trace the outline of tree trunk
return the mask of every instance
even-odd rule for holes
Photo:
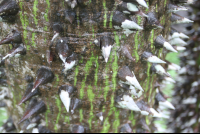
[[[149,116],[143,116],[139,113],[115,107],[114,99],[116,90],[120,88],[117,75],[118,69],[127,64],[134,73],[139,82],[145,91],[141,98],[151,107],[154,107],[155,97],[156,92],[154,86],[157,80],[157,76],[149,73],[151,64],[141,62],[140,57],[144,51],[149,51],[160,58],[164,60],[167,51],[163,49],[156,49],[153,44],[154,40],[158,35],[162,34],[166,39],[170,29],[170,15],[166,11],[166,5],[169,1],[159,0],[146,0],[149,5],[149,9],[141,8],[145,13],[154,12],[164,28],[165,29],[145,30],[139,31],[132,34],[127,37],[123,34],[121,30],[115,30],[112,26],[112,15],[120,1],[116,0],[93,0],[86,6],[77,6],[75,10],[78,16],[83,12],[87,16],[85,21],[79,21],[80,17],[77,17],[76,23],[72,24],[65,21],[63,15],[63,11],[69,8],[64,0],[18,0],[20,10],[14,23],[0,23],[1,29],[0,38],[4,37],[14,28],[18,29],[23,34],[23,42],[26,46],[27,52],[25,56],[10,58],[5,61],[5,66],[8,86],[0,88],[8,90],[9,94],[9,98],[6,102],[9,115],[13,120],[18,132],[22,129],[23,122],[20,126],[18,123],[23,115],[28,104],[17,105],[20,101],[27,87],[27,83],[24,79],[26,75],[33,76],[34,80],[36,77],[36,71],[42,66],[50,66],[56,76],[53,83],[39,86],[42,94],[39,98],[43,100],[47,106],[47,111],[42,114],[43,124],[53,132],[70,132],[70,124],[80,124],[89,128],[89,132],[120,132],[119,128],[124,124],[130,122],[132,128],[134,132],[139,132],[141,127],[138,122],[140,119],[145,118],[147,125],[151,128],[150,132],[154,132],[153,117]],[[52,62],[51,66],[47,63],[46,52],[49,48],[50,42],[53,36],[53,32],[52,25],[56,22],[60,22],[64,28],[63,36],[69,41],[69,46],[78,56],[79,62],[65,77],[62,72],[62,63],[58,56],[56,60]],[[60,99],[58,92],[59,87],[67,82],[77,87],[78,91],[77,98],[81,99],[83,104],[81,108],[77,109],[74,114],[68,113]],[[104,35],[108,35],[115,39],[115,43],[107,64],[102,56],[100,48],[94,44],[94,40]],[[127,45],[131,48],[132,56],[136,59],[135,63],[122,56],[120,52],[120,46]],[[133,16],[132,19],[136,20],[137,24],[145,28],[145,18],[141,17]],[[9,51],[10,45],[1,45],[1,55],[6,55]],[[100,111],[105,114],[103,124],[96,116]],[[90,19],[98,13],[101,13],[97,23]],[[146,133],[146,130],[141,131]]]

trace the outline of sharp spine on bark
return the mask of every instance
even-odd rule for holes
[[[121,88],[125,90],[125,92],[127,92],[133,95],[135,96],[133,97],[139,98],[139,95],[136,90],[135,87],[131,86],[132,85],[124,84],[124,83],[119,81],[119,84]],[[141,92],[142,92],[142,91],[141,90]]]
[[[168,42],[172,45],[179,45],[184,46],[188,44],[183,40],[180,38],[174,38],[172,39]]]
[[[70,50],[68,45],[66,41],[66,40],[61,39],[61,40],[58,41],[56,45],[56,52],[62,61],[64,65],[64,69],[63,71],[66,75],[67,70],[72,69],[75,65],[77,61],[77,55],[71,50]]]
[[[172,83],[176,83],[177,82],[170,77],[163,77],[162,79],[168,82]]]
[[[60,98],[64,105],[67,111],[68,112],[69,112],[71,101],[72,96],[74,95],[77,90],[74,86],[66,85],[62,85],[59,89],[59,94]]]
[[[111,37],[107,36],[102,36],[100,39],[100,47],[102,51],[102,54],[104,58],[106,63],[107,63],[109,58],[112,47],[113,47],[114,41]]]
[[[141,11],[137,6],[138,5],[136,5],[132,3],[130,3],[122,2],[122,3],[118,5],[118,9],[122,12],[129,15],[138,15],[146,17],[149,17]]]
[[[148,8],[148,6],[146,2],[144,1],[146,0],[122,0],[123,2],[127,2],[128,3],[129,2],[135,4],[136,4],[136,3],[145,7],[146,8]]]
[[[124,66],[120,69],[119,69],[118,73],[118,77],[127,84],[132,85],[136,88],[142,91],[144,91],[140,84],[139,83],[134,73],[130,71],[130,70],[128,66]]]
[[[8,54],[1,59],[4,60],[10,57],[13,57],[19,55],[26,55],[26,50],[23,44],[19,44],[21,45],[17,44],[16,47],[15,45],[13,49],[10,49],[12,50],[8,53],[10,54]]]
[[[181,69],[182,68],[178,65],[173,63],[171,63],[168,61],[166,61],[168,66],[168,70],[173,70],[177,71]]]
[[[145,52],[147,51],[143,52],[142,56],[141,54],[141,59],[142,61],[146,61],[152,63],[166,63],[166,62],[160,59],[156,56],[155,56],[150,52]]]
[[[155,15],[155,13],[151,12],[150,11],[147,15],[149,16],[146,18],[145,25],[145,29],[157,29],[158,28],[163,29],[163,28],[158,20]]]
[[[121,46],[121,50],[122,54],[123,55],[132,61],[135,62],[135,57],[134,59],[128,49],[128,45],[124,45],[126,46]]]
[[[172,45],[165,41],[165,39],[160,35],[158,36],[157,37],[154,42],[154,46],[158,48],[163,48],[164,47],[168,50],[173,51],[171,52],[176,52],[177,54],[177,52],[172,46]]]
[[[152,64],[151,69],[151,71],[156,73],[160,75],[164,75],[168,77],[171,77],[169,73],[167,73],[163,67],[161,65],[157,64]]]
[[[75,110],[80,107],[81,107],[81,100],[77,98],[72,98],[71,101],[70,105],[71,113],[74,114]]]
[[[191,23],[195,21],[192,21],[186,18],[174,13],[172,13],[171,20],[172,23],[174,24],[187,23]]]
[[[127,123],[123,125],[122,125],[120,129],[120,133],[132,133],[133,132],[132,129],[128,123]]]
[[[142,100],[138,101],[137,100],[136,104],[139,108],[141,111],[140,111],[142,115],[147,115],[152,114],[154,118],[155,117],[156,117],[160,118],[161,116],[155,109],[151,108]]]
[[[182,6],[178,6],[170,3],[170,4],[167,5],[167,9],[169,13],[171,12],[175,13],[173,12],[184,11],[188,10],[186,7]]]
[[[36,88],[37,89],[40,85],[48,84],[46,83],[51,83],[52,82],[54,78],[54,74],[53,73],[49,67],[42,66],[41,68],[37,70],[37,74],[35,82],[33,88],[31,92],[34,92]]]
[[[135,111],[141,111],[134,101],[133,98],[128,95],[125,94],[123,95],[116,96],[115,101],[117,103],[117,107],[130,110]]]
[[[104,120],[103,112],[100,112],[96,114],[96,115],[102,123]]]
[[[18,30],[12,30],[12,34],[7,36],[7,37],[3,39],[0,41],[0,45],[6,44],[10,44],[11,42],[11,44],[16,43],[22,43],[22,39],[21,34]]]
[[[178,51],[182,51],[186,50],[186,48],[181,46],[174,46],[174,49]]]
[[[138,24],[131,20],[126,16],[125,15],[124,13],[117,11],[115,11],[113,15],[112,21],[113,23],[114,28],[117,29],[132,29],[139,30],[143,30],[143,28],[138,25]]]
[[[17,105],[22,105],[20,104],[24,103],[29,100],[33,97],[38,95],[42,95],[41,94],[39,90],[39,89],[38,87],[35,91],[34,89],[34,92],[31,92],[33,88],[33,83],[32,83],[28,84],[28,85],[24,95],[23,96],[19,104]]]
[[[38,101],[40,102],[30,102],[31,104],[30,108],[29,106],[28,108],[21,120],[20,120],[18,124],[19,124],[26,120],[26,119],[30,119],[28,118],[36,116],[39,114],[46,111],[46,104],[42,101]]]
[[[70,56],[66,58],[66,60],[64,64],[64,71],[65,75],[68,69],[69,70],[73,68],[76,64],[77,60],[78,62],[76,53],[72,52],[72,56],[71,54]]]
[[[169,108],[175,110],[175,107],[168,101],[167,101],[159,91],[160,90],[156,89],[156,94],[157,92],[156,96],[157,97],[155,97],[159,104],[159,106],[163,106],[167,108]]]
[[[169,40],[173,39],[174,38],[180,38],[185,39],[189,39],[189,36],[188,36],[183,33],[179,32],[173,28],[171,28],[170,37],[169,35]]]
[[[61,24],[59,23],[54,23],[53,25],[53,29],[54,35],[51,41],[53,42],[59,35],[59,34],[63,32],[63,28]]]

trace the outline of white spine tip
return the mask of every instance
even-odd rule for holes
[[[169,108],[175,110],[175,107],[168,101],[164,101],[166,102],[159,102],[159,105],[163,106],[167,108]]]
[[[35,91],[35,87],[34,90],[33,88],[31,92],[34,92]]]
[[[157,117],[160,118],[161,116],[155,109],[151,108],[150,109],[150,110],[153,115],[153,117]]]
[[[177,52],[172,46],[172,45],[167,42],[166,43],[165,41],[164,46],[167,50],[173,51],[171,52],[176,52],[177,54]]]
[[[166,62],[162,60],[155,56],[152,56],[148,58],[147,61],[153,63],[166,63]]]
[[[101,116],[99,117],[100,121],[104,122],[103,121],[103,116]]]

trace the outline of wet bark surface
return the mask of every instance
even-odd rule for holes
[[[49,66],[55,75],[54,82],[39,87],[42,94],[39,98],[43,100],[47,106],[47,111],[42,114],[43,124],[49,129],[54,132],[70,132],[70,124],[81,124],[88,128],[89,132],[118,132],[121,124],[130,123],[134,131],[139,131],[138,122],[141,118],[145,118],[149,127],[152,128],[150,132],[153,132],[153,117],[140,115],[140,113],[133,112],[115,107],[114,100],[115,92],[119,87],[117,75],[118,69],[127,64],[134,73],[139,82],[145,91],[141,98],[153,108],[155,95],[154,85],[157,79],[156,75],[150,74],[150,64],[140,62],[140,55],[145,51],[149,51],[163,60],[167,51],[155,49],[153,45],[154,40],[160,33],[166,38],[169,32],[169,16],[166,12],[165,6],[167,2],[163,0],[149,0],[149,10],[141,7],[144,12],[155,12],[164,29],[148,30],[144,30],[136,32],[126,37],[122,31],[113,29],[112,22],[112,17],[120,1],[115,0],[111,1],[103,0],[93,0],[86,6],[77,6],[74,10],[77,15],[75,21],[72,25],[64,19],[64,10],[71,9],[63,0],[26,0],[28,1],[19,0],[18,3],[21,11],[17,14],[15,22],[11,23],[0,23],[0,38],[4,37],[14,29],[19,30],[22,34],[23,38],[23,42],[26,46],[27,52],[25,56],[11,58],[6,60],[5,64],[7,79],[7,87],[0,87],[9,91],[9,99],[6,101],[9,114],[13,119],[18,132],[22,129],[22,125],[18,125],[19,120],[21,119],[28,104],[17,105],[20,101],[28,84],[24,79],[26,75],[30,75],[35,79],[37,70],[42,66]],[[65,75],[62,72],[62,62],[57,55],[51,66],[47,63],[46,54],[49,49],[50,42],[54,34],[51,26],[57,22],[61,23],[65,31],[60,35],[68,41],[70,47],[78,56],[78,64]],[[58,95],[58,90],[60,86],[67,83],[74,85],[78,90],[76,97],[82,100],[82,107],[76,109],[74,114],[68,113],[67,112]],[[94,41],[103,35],[108,35],[115,39],[115,43],[110,56],[108,63],[105,63],[100,47],[94,44]],[[128,45],[133,56],[136,60],[135,63],[122,56],[119,48],[124,45]],[[143,27],[145,22],[145,18],[134,16],[131,18]],[[2,45],[0,51],[3,56],[9,52],[11,45]],[[105,113],[103,124],[95,115],[100,112]]]

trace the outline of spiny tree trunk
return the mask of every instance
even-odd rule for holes
[[[54,132],[70,132],[69,128],[70,124],[81,124],[89,128],[90,132],[119,132],[120,125],[130,122],[134,132],[138,131],[141,127],[137,122],[144,117],[152,132],[154,131],[153,118],[149,116],[145,117],[138,113],[133,112],[115,107],[114,102],[115,91],[119,88],[117,75],[118,69],[125,65],[129,66],[131,70],[135,72],[136,77],[145,91],[142,97],[149,106],[154,107],[155,90],[154,86],[158,76],[150,74],[150,64],[142,63],[140,59],[142,53],[147,50],[158,56],[159,58],[164,59],[167,52],[166,50],[159,50],[154,48],[153,43],[156,36],[162,34],[166,39],[169,32],[170,20],[170,15],[166,11],[166,5],[169,1],[159,0],[146,0],[149,4],[149,9],[141,8],[145,12],[155,12],[164,29],[148,30],[143,30],[132,34],[127,37],[120,31],[112,28],[112,15],[119,1],[117,0],[92,0],[88,6],[84,7],[76,7],[75,10],[78,15],[85,12],[88,17],[82,24],[78,21],[74,24],[67,23],[63,18],[62,14],[68,7],[64,0],[19,0],[20,11],[15,22],[11,24],[5,23],[0,23],[1,29],[0,38],[4,37],[10,32],[12,28],[16,28],[23,34],[23,42],[26,46],[27,50],[27,54],[18,58],[13,58],[7,59],[5,64],[8,86],[4,87],[9,91],[9,99],[5,102],[9,103],[7,109],[9,115],[13,120],[18,132],[22,129],[22,125],[17,125],[23,115],[28,103],[21,106],[17,105],[20,101],[25,91],[27,84],[24,79],[26,75],[30,75],[35,79],[37,70],[42,66],[50,66],[56,77],[52,83],[40,87],[42,94],[41,99],[47,104],[47,111],[42,114],[43,120],[43,124],[49,129]],[[53,61],[51,66],[47,63],[46,52],[49,48],[50,42],[53,36],[52,25],[56,22],[60,22],[64,28],[64,32],[62,36],[69,40],[69,47],[79,55],[79,62],[71,71],[67,73],[66,78],[62,73],[62,63],[58,57],[56,61]],[[83,104],[81,108],[75,111],[73,115],[67,112],[58,95],[58,88],[65,83],[69,83],[77,87],[78,91],[78,98],[82,100]],[[103,35],[110,35],[116,42],[112,50],[108,63],[105,62],[102,56],[100,48],[93,44],[94,40]],[[136,59],[136,64],[121,55],[119,50],[121,45],[129,45],[133,55]],[[90,21],[91,17],[97,12],[101,12],[99,22],[94,22]],[[103,125],[95,115],[99,112],[105,112]],[[137,23],[143,27],[145,18],[133,16]],[[1,48],[1,55],[8,53],[10,46],[4,44]]]

